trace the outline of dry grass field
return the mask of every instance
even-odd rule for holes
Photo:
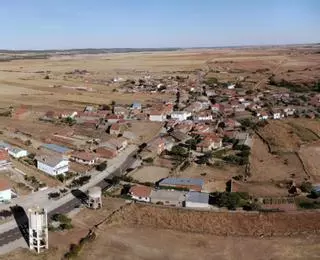
[[[154,99],[156,97],[145,94],[124,94],[111,91],[116,88],[118,84],[110,84],[110,80],[114,77],[133,78],[140,76],[151,74],[155,76],[178,74],[192,75],[195,70],[202,69],[210,72],[209,76],[215,76],[222,80],[235,80],[241,76],[245,77],[250,76],[246,80],[247,87],[255,87],[259,82],[259,87],[263,87],[261,81],[273,73],[281,78],[288,77],[298,81],[302,79],[314,80],[318,76],[319,64],[319,55],[313,54],[316,50],[306,49],[280,48],[226,49],[216,49],[186,50],[170,52],[144,53],[131,53],[91,55],[66,56],[40,60],[18,60],[0,63],[0,89],[2,94],[0,100],[2,105],[21,104],[28,104],[36,107],[40,106],[59,107],[67,108],[71,106],[80,106],[82,102],[97,104],[107,103],[115,100],[120,103],[129,103],[135,100],[145,101]],[[85,86],[93,88],[93,92],[85,92],[69,89],[53,88],[54,85],[69,86]],[[88,74],[77,76],[68,74],[76,69],[87,70]],[[166,95],[157,95],[157,98],[166,98]],[[43,79],[47,74],[50,79]]]
[[[104,259],[108,260],[115,259],[127,260],[150,259],[160,260],[165,259],[171,260],[194,259],[198,259],[245,260],[253,260],[257,259],[261,260],[274,259],[272,260],[307,259],[319,259],[320,242],[319,238],[311,236],[298,238],[263,238],[237,237],[221,237],[168,230],[163,230],[147,228],[110,228],[105,230],[105,233],[100,234],[97,239],[93,244],[88,245],[78,259],[84,260],[89,259]]]

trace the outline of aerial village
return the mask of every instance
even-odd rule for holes
[[[227,189],[237,192],[236,181],[244,181],[251,175],[248,169],[250,150],[252,146],[252,134],[257,126],[265,124],[270,120],[281,120],[289,117],[296,118],[301,117],[312,118],[319,117],[320,95],[270,90],[247,90],[240,82],[219,82],[216,78],[194,81],[190,81],[187,77],[177,76],[155,79],[150,76],[145,76],[137,80],[117,78],[110,81],[122,85],[116,91],[126,94],[135,93],[145,93],[157,97],[164,93],[169,94],[169,98],[143,104],[138,101],[126,105],[118,104],[115,100],[110,104],[95,105],[87,104],[80,110],[56,110],[42,111],[34,121],[64,127],[56,132],[37,136],[19,129],[5,128],[1,133],[4,138],[0,143],[0,170],[9,176],[18,175],[15,186],[11,186],[5,179],[1,181],[0,200],[7,203],[14,199],[18,200],[19,194],[18,190],[23,190],[22,194],[46,191],[49,199],[57,200],[69,193],[74,189],[90,183],[93,178],[107,179],[112,185],[121,186],[121,191],[118,195],[135,201],[181,207],[219,209],[212,201],[210,194]],[[228,184],[218,188],[213,185],[207,185],[206,173],[201,173],[200,177],[185,177],[181,173],[194,164],[218,167],[224,163],[238,165],[244,169],[241,173],[230,177]],[[133,131],[132,124],[148,127],[145,123],[157,124],[158,128],[155,134],[147,140],[141,136],[139,128]],[[50,187],[40,178],[23,173],[34,171],[60,181],[59,187]],[[116,165],[119,160],[127,160],[131,158],[125,166],[120,167],[118,173],[109,176],[108,169]],[[12,117],[18,117],[28,112],[28,107],[22,107],[10,111]],[[169,170],[163,174],[158,172],[157,166],[165,167]],[[141,175],[135,179],[135,171],[143,171],[147,176]],[[231,205],[228,209],[235,209],[236,205]]]

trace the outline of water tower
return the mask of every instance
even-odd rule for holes
[[[94,186],[96,187],[89,188],[88,191],[88,206],[93,209],[97,209],[102,207],[102,201],[101,197],[102,195],[102,191],[100,187]]]
[[[39,253],[43,250],[48,248],[48,229],[47,212],[45,209],[37,207],[28,210],[29,224],[29,245],[30,249],[35,250]]]

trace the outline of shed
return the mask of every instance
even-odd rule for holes
[[[186,195],[185,207],[192,208],[210,208],[209,201],[209,195],[208,193],[204,193],[191,191],[192,192],[188,192]]]

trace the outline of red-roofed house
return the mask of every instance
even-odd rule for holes
[[[122,115],[118,115],[110,114],[112,115],[108,115],[104,118],[110,123],[115,123],[119,122],[119,121],[124,119],[124,116]]]
[[[9,152],[3,149],[1,149],[0,152],[0,170],[4,169],[9,166],[11,166],[11,163],[10,158],[8,153]]]
[[[206,136],[205,136],[203,140],[201,142],[197,144],[196,149],[199,152],[205,152],[220,148],[222,147],[222,139],[219,137],[213,134],[211,134]]]
[[[212,110],[213,111],[214,111],[222,113],[224,112],[224,105],[222,104],[214,104],[214,106],[213,104],[211,108]]]
[[[121,127],[120,124],[116,123],[114,124],[112,124],[109,131],[111,135],[119,135],[121,131]]]
[[[81,164],[89,165],[93,165],[96,161],[97,157],[95,154],[86,152],[73,152],[70,159]]]
[[[12,195],[10,183],[6,180],[4,179],[0,179],[0,202],[6,202],[11,200],[11,193]]]
[[[166,120],[166,115],[164,111],[162,110],[151,110],[149,116],[149,120],[152,121],[162,122]]]
[[[145,202],[151,202],[151,200],[150,195],[152,190],[151,187],[145,186],[144,186],[137,185],[130,188],[129,193],[131,195],[132,199]]]
[[[100,147],[95,150],[95,151],[99,158],[111,159],[112,158],[116,157],[118,153],[117,154],[117,150],[111,148],[105,147]]]

